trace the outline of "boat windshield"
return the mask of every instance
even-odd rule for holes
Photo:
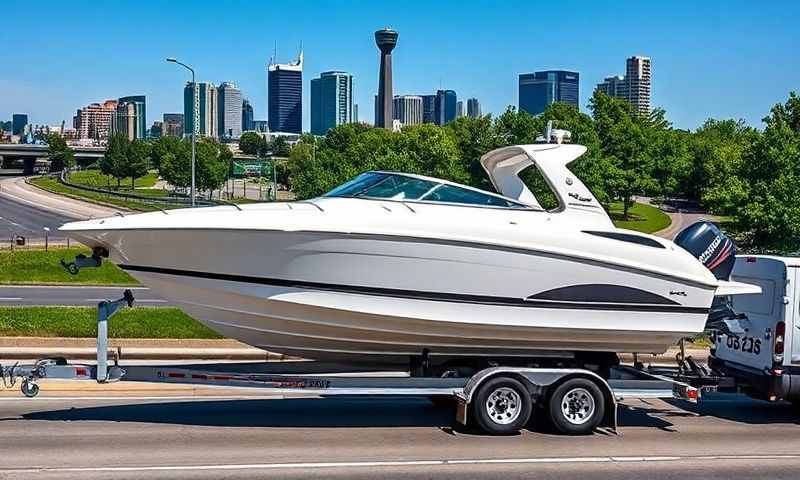
[[[366,172],[343,184],[323,196],[329,197],[374,198],[409,201],[417,201],[512,208],[530,208],[525,205],[508,200],[498,195],[493,195],[479,190],[417,177],[383,172]]]

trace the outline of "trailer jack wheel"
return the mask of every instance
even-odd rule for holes
[[[38,395],[40,388],[37,384],[30,380],[26,379],[21,384],[20,388],[23,395],[29,398],[32,398]]]

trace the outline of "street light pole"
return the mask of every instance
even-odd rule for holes
[[[191,189],[190,193],[191,197],[191,206],[194,208],[196,204],[196,135],[199,117],[198,112],[199,103],[197,86],[195,79],[195,73],[194,69],[172,57],[166,59],[167,62],[175,63],[182,66],[190,71],[192,76],[193,98],[193,121],[191,137],[191,147],[192,151],[191,164]]]

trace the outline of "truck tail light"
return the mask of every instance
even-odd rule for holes
[[[773,359],[775,363],[782,363],[784,354],[785,346],[785,322],[781,321],[776,324],[775,331],[773,353]]]

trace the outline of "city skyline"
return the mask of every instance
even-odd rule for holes
[[[163,15],[147,16],[151,30],[176,41],[115,42],[89,50],[76,49],[68,40],[71,29],[115,18],[124,2],[99,13],[89,4],[78,4],[67,9],[54,4],[32,19],[19,4],[10,5],[6,13],[11,22],[1,35],[11,39],[24,30],[31,36],[0,53],[0,61],[16,66],[0,72],[0,118],[10,119],[12,113],[28,113],[30,123],[56,125],[65,119],[68,126],[77,108],[135,92],[147,96],[147,126],[165,113],[182,111],[181,89],[187,74],[164,64],[165,56],[178,56],[198,70],[198,81],[227,78],[236,82],[254,107],[255,119],[267,119],[264,67],[277,41],[280,58],[291,58],[301,41],[305,46],[307,79],[327,70],[348,70],[358,83],[353,102],[361,105],[360,120],[373,118],[372,98],[377,91],[377,65],[372,31],[387,25],[402,33],[402,41],[394,53],[394,91],[414,93],[450,89],[480,98],[483,113],[501,114],[508,105],[517,105],[517,78],[520,73],[561,68],[581,73],[579,106],[583,112],[595,86],[610,74],[622,74],[621,61],[635,55],[649,55],[658,66],[652,89],[652,108],[663,107],[678,128],[696,128],[707,118],[743,118],[756,127],[766,112],[763,105],[774,104],[800,83],[800,67],[792,59],[791,46],[800,43],[799,33],[790,20],[800,9],[796,3],[754,6],[737,2],[718,2],[702,5],[647,5],[611,14],[596,5],[565,2],[562,9],[574,19],[559,32],[538,23],[512,29],[503,28],[505,20],[534,14],[542,5],[513,5],[494,10],[485,4],[470,4],[453,12],[457,18],[481,16],[483,28],[465,33],[450,25],[436,25],[438,41],[429,36],[434,20],[404,11],[389,13],[383,4],[360,6],[345,4],[335,9],[317,6],[303,7],[296,20],[287,25],[281,12],[298,9],[290,4],[253,5],[220,22],[207,8],[190,13],[176,5],[162,5]],[[303,86],[303,132],[310,129],[310,101],[307,80]],[[221,41],[211,45],[197,41],[212,27]],[[232,35],[245,24],[250,40],[244,45]],[[189,16],[184,23],[167,22],[171,14]],[[347,23],[346,32],[334,27]]]

